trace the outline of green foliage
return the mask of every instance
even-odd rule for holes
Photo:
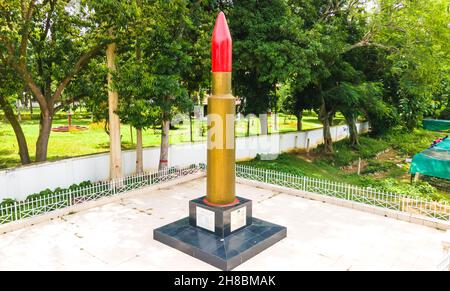
[[[30,201],[39,199],[44,198],[48,198],[53,196],[56,194],[67,192],[69,190],[74,191],[92,186],[92,183],[89,181],[85,181],[78,184],[74,184],[67,188],[61,188],[59,187],[53,190],[49,189],[47,189],[43,190],[38,193],[35,193],[27,196],[25,200]]]
[[[225,10],[234,42],[234,93],[242,99],[245,113],[265,113],[269,108],[296,115],[304,110],[313,110],[320,113],[321,122],[331,123],[337,112],[343,113],[347,123],[352,124],[361,116],[370,121],[373,135],[382,135],[399,124],[413,133],[424,116],[450,118],[449,85],[450,34],[448,28],[448,1],[358,0],[329,1],[325,0],[255,0],[239,1],[137,0],[22,1],[5,0],[0,2],[0,98],[10,104],[21,97],[25,82],[28,90],[33,88],[34,100],[42,93],[39,99],[42,114],[54,115],[58,110],[66,110],[79,102],[90,108],[95,120],[107,119],[108,107],[104,50],[106,44],[114,42],[118,45],[117,60],[118,68],[115,85],[121,99],[118,113],[124,122],[143,129],[155,126],[179,113],[191,111],[193,102],[201,103],[210,86],[210,37],[218,9]],[[345,164],[349,159],[338,144],[338,150],[342,155],[336,164]],[[404,145],[408,152],[417,149]],[[30,18],[24,16],[29,8]]]
[[[376,156],[380,152],[384,150],[389,147],[389,143],[382,140],[376,140],[372,138],[364,136],[360,136],[360,144],[352,148],[349,145],[349,140],[343,140],[335,143],[334,145],[336,154],[333,156],[329,156],[319,157],[319,161],[320,160],[326,161],[334,165],[339,167],[348,165],[359,158],[366,159],[370,159]],[[320,152],[323,150],[323,146],[319,146],[317,151]]]
[[[305,61],[304,51],[300,49],[299,44],[304,38],[301,34],[301,19],[292,14],[286,2],[281,0],[272,1],[266,0],[262,1],[251,0],[247,1],[233,1],[228,10],[227,16],[233,40],[233,59],[236,60],[233,65],[234,78],[233,83],[236,94],[245,100],[244,112],[256,114],[266,113],[276,96],[275,92],[277,84],[286,80],[298,69],[304,67]],[[298,75],[298,79],[304,76]]]
[[[374,182],[369,182],[369,185],[373,185],[378,189],[388,192],[405,195],[412,197],[420,197],[439,201],[444,197],[438,193],[435,187],[431,186],[429,183],[420,181],[413,184],[399,183],[401,182],[391,178],[387,178],[389,179],[384,179],[380,181]]]
[[[384,140],[394,149],[402,154],[410,157],[419,152],[429,147],[432,141],[435,140],[443,134],[432,132],[421,129],[416,129],[412,132],[408,132],[401,128],[395,128],[384,135],[382,138]]]
[[[450,107],[445,108],[440,114],[439,117],[441,119],[447,120],[450,120]]]
[[[8,102],[14,102],[18,94],[23,87],[22,82],[17,82],[18,77],[16,73],[8,66],[0,62],[0,98],[8,98]]]
[[[158,115],[158,111],[154,103],[150,96],[152,96],[153,78],[149,73],[145,71],[146,66],[140,63],[133,61],[129,61],[120,66],[120,73],[115,76],[115,86],[117,89],[121,98],[119,105],[119,115],[123,123],[131,124],[134,127],[140,129],[145,129],[157,123]]]
[[[448,60],[450,56],[450,48],[448,44],[450,40],[450,34],[448,28],[448,1],[443,0],[429,1],[425,0],[411,1],[387,0],[378,0],[381,11],[375,14],[371,26],[375,32],[373,40],[383,44],[390,49],[385,58],[391,63],[389,70],[390,78],[395,80],[395,86],[392,91],[403,125],[410,131],[418,126],[424,114],[428,114],[432,109],[432,98],[435,93],[440,90],[443,79],[448,78]]]
[[[88,110],[94,121],[108,120],[108,106],[107,83],[106,78],[108,70],[107,70],[104,58],[95,58],[88,64],[86,69],[76,76],[74,82],[69,84],[65,92],[76,100],[79,100]]]
[[[362,136],[360,140],[360,145],[355,148],[348,147],[348,141],[342,141],[335,143],[336,152],[335,156],[322,156],[320,147],[311,154],[311,159],[307,159],[293,153],[289,154],[282,154],[274,161],[265,161],[258,159],[242,163],[250,166],[284,172],[297,175],[303,175],[316,178],[351,184],[364,187],[370,187],[381,190],[410,196],[427,198],[437,200],[449,200],[448,195],[438,191],[432,186],[425,182],[410,184],[408,179],[403,179],[407,172],[406,165],[399,167],[395,161],[375,159],[376,155],[388,148],[394,149],[401,160],[428,147],[430,142],[440,134],[423,130],[417,130],[413,133],[408,132],[401,128],[396,128],[377,138]],[[354,171],[359,157],[368,161],[368,165],[362,170],[362,176],[348,172],[341,167],[353,164]],[[381,174],[380,177],[371,174]]]
[[[0,203],[0,207],[5,207],[13,205],[18,201],[16,199],[6,198],[4,198]]]
[[[283,87],[282,87],[285,91],[285,95],[282,99],[282,111],[286,113],[295,115],[306,110],[311,110],[317,108],[319,104],[317,98],[311,98],[311,97],[303,87],[303,85],[296,82],[294,80],[292,84],[288,83]]]
[[[383,161],[371,159],[366,166],[361,172],[363,174],[371,174],[390,171],[398,167],[395,163],[396,162],[388,161]]]
[[[67,188],[61,188],[59,187],[53,190],[47,189],[43,190],[38,193],[31,194],[26,197],[25,201],[35,201],[41,199],[51,198],[57,194],[64,193],[70,190],[71,191],[76,191],[78,190],[87,188],[93,185],[90,181],[85,181],[78,184],[74,184]],[[0,207],[2,206],[7,207],[5,206],[15,205],[13,204],[20,201],[15,200],[17,199],[6,198],[0,203]]]
[[[129,39],[130,47],[135,49],[123,55],[119,64],[119,70],[115,77],[115,85],[121,99],[119,110],[119,114],[123,121],[128,123],[137,128],[144,129],[150,126],[160,124],[162,120],[170,120],[172,116],[179,112],[184,112],[191,108],[192,104],[186,87],[183,83],[183,76],[187,75],[190,70],[190,65],[192,61],[192,57],[189,53],[192,45],[190,35],[194,29],[193,24],[189,16],[188,1],[178,0],[180,1],[155,1],[142,3],[138,9],[140,18],[136,25],[134,38]]]

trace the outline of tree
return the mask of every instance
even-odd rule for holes
[[[101,52],[104,43],[95,40],[95,28],[89,20],[89,16],[81,9],[77,9],[76,4],[53,0],[45,1],[25,0],[17,1],[7,0],[1,3],[0,18],[0,60],[14,71],[32,93],[41,108],[39,134],[36,144],[36,162],[45,161],[47,157],[47,148],[54,114],[61,108],[61,104],[66,102],[63,92],[76,75],[88,64],[89,60]]]
[[[283,102],[283,108],[285,113],[295,115],[297,119],[297,131],[302,131],[302,126],[303,110],[311,110],[317,108],[318,104],[316,103],[318,102],[317,98],[311,98],[311,95],[308,94],[307,89],[305,89],[302,80],[301,83],[297,83],[291,84],[289,92],[286,98]]]
[[[425,113],[429,111],[433,94],[439,90],[442,80],[448,73],[448,60],[450,56],[450,49],[448,45],[450,41],[450,34],[448,28],[448,22],[449,10],[448,1],[442,0],[428,1],[424,0],[412,1],[388,0],[379,0],[370,24],[368,34],[371,40],[389,48],[386,58],[392,63],[389,72],[396,81],[395,91],[391,93],[395,96],[394,101],[404,126],[409,130],[416,128]]]
[[[154,79],[148,72],[148,67],[142,63],[139,59],[132,58],[119,66],[120,73],[115,75],[115,85],[121,97],[118,113],[123,122],[131,125],[135,128],[137,133],[136,152],[136,172],[140,174],[143,170],[143,153],[142,130],[156,124],[158,117],[158,111],[151,96],[153,89]]]
[[[167,167],[168,163],[169,135],[171,118],[178,112],[185,112],[192,106],[192,102],[189,98],[183,79],[189,69],[192,59],[188,52],[191,47],[188,36],[194,28],[190,19],[188,6],[189,2],[184,0],[168,1],[157,0],[143,4],[138,26],[136,30],[142,52],[142,61],[139,68],[140,80],[131,84],[142,87],[133,92],[138,101],[134,104],[146,104],[153,108],[143,117],[144,125],[148,121],[161,125],[161,140],[159,169],[161,170]],[[132,74],[126,74],[122,76],[127,79],[132,78]],[[145,84],[136,85],[140,82],[145,82]]]
[[[108,70],[107,77],[108,91],[108,117],[110,145],[110,175],[111,179],[121,178],[122,174],[121,137],[120,130],[120,119],[117,113],[119,106],[119,96],[114,84],[113,76],[116,72],[116,59],[118,46],[127,41],[127,33],[129,28],[133,26],[137,17],[138,9],[137,1],[129,0],[125,1],[111,0],[87,0],[86,2],[89,9],[89,14],[93,20],[98,26],[103,34],[106,42],[106,62]]]
[[[343,113],[349,126],[352,144],[356,145],[358,141],[356,126],[356,118],[360,110],[355,106],[359,105],[359,91],[358,87],[365,79],[362,73],[353,67],[353,63],[348,60],[348,56],[365,47],[382,45],[370,42],[366,33],[367,19],[364,0],[346,1],[302,1],[290,0],[289,4],[293,12],[303,20],[306,38],[308,42],[304,49],[309,61],[304,67],[310,69],[301,74],[306,77],[297,84],[296,95],[297,107],[301,104],[307,104],[315,109],[323,126],[324,144],[324,151],[328,154],[333,154],[333,145],[330,128],[334,116],[338,110]],[[306,103],[301,102],[302,98],[310,101]]]
[[[101,122],[105,121],[104,131],[109,135],[109,123],[108,96],[107,75],[108,71],[106,64],[105,56],[100,55],[90,61],[90,62],[82,72],[75,77],[74,81],[69,84],[65,91],[65,93],[70,99],[77,100],[86,107],[91,114],[93,122]]]
[[[211,0],[209,1],[189,1],[188,7],[189,11],[189,17],[192,24],[195,29],[190,29],[186,35],[187,41],[191,44],[186,48],[191,58],[191,62],[187,69],[182,72],[182,81],[186,88],[190,99],[193,101],[193,104],[202,105],[207,92],[209,92],[211,87],[211,78],[210,74],[211,62],[211,35],[217,14],[217,5],[221,3],[220,1]],[[189,109],[190,133],[190,140],[193,141],[193,107]]]
[[[242,98],[245,103],[244,110],[246,114],[261,114],[265,117],[271,105],[276,106],[276,86],[289,78],[296,67],[300,65],[304,57],[298,45],[301,38],[298,28],[301,28],[301,19],[292,14],[286,2],[281,0],[272,1],[266,0],[262,1],[250,0],[248,1],[233,1],[229,8],[228,17],[231,32],[233,39],[233,49],[234,59],[233,70],[234,78],[233,83],[236,95]],[[267,117],[261,120],[261,134],[267,134]]]

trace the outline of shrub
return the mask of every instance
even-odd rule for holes
[[[440,114],[439,118],[442,119],[446,120],[450,120],[450,106],[446,108],[440,113]]]
[[[386,172],[393,169],[397,167],[395,163],[393,162],[387,161],[373,160],[369,160],[367,166],[360,172],[363,174],[371,174],[379,172]]]
[[[0,204],[0,207],[4,207],[12,205],[16,202],[17,202],[17,200],[9,198],[5,198]]]
[[[431,186],[429,183],[421,181],[411,184],[400,183],[400,182],[392,178],[388,178],[380,181],[374,185],[376,189],[377,188],[384,191],[393,193],[400,194],[412,197],[420,197],[434,200],[438,201],[443,198],[438,193],[435,187]]]
[[[63,193],[69,190],[74,191],[85,188],[93,185],[90,181],[85,181],[78,184],[74,184],[67,188],[61,188],[59,187],[54,190],[46,189],[38,193],[30,194],[32,195],[27,196],[25,200],[28,201],[36,199],[45,198],[49,197],[55,194]]]

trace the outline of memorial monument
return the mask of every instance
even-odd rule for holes
[[[177,221],[154,230],[154,239],[217,267],[223,270],[231,270],[252,257],[284,238],[287,234],[287,228],[252,217],[252,201],[236,195],[235,184],[235,99],[232,94],[232,39],[224,13],[220,12],[216,21],[212,37],[212,94],[208,99],[207,181],[207,192],[205,196],[189,201],[189,216]]]

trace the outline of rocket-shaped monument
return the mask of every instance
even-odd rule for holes
[[[235,177],[235,137],[234,130],[235,106],[235,99],[232,94],[232,39],[224,13],[220,12],[217,18],[212,37],[212,94],[208,99],[208,130],[207,153],[207,192],[205,196],[189,201],[189,216],[177,221],[154,230],[154,239],[223,270],[231,270],[287,236],[287,228],[252,217],[252,201],[245,198],[236,196]]]
[[[235,99],[232,94],[231,84],[232,80],[232,40],[224,13],[220,11],[213,32],[211,50],[212,72],[212,94],[208,99],[208,124],[209,128],[208,132],[207,149],[207,196],[205,202],[210,205],[217,206],[232,205],[238,202],[235,196],[235,133],[234,128],[235,110]]]

